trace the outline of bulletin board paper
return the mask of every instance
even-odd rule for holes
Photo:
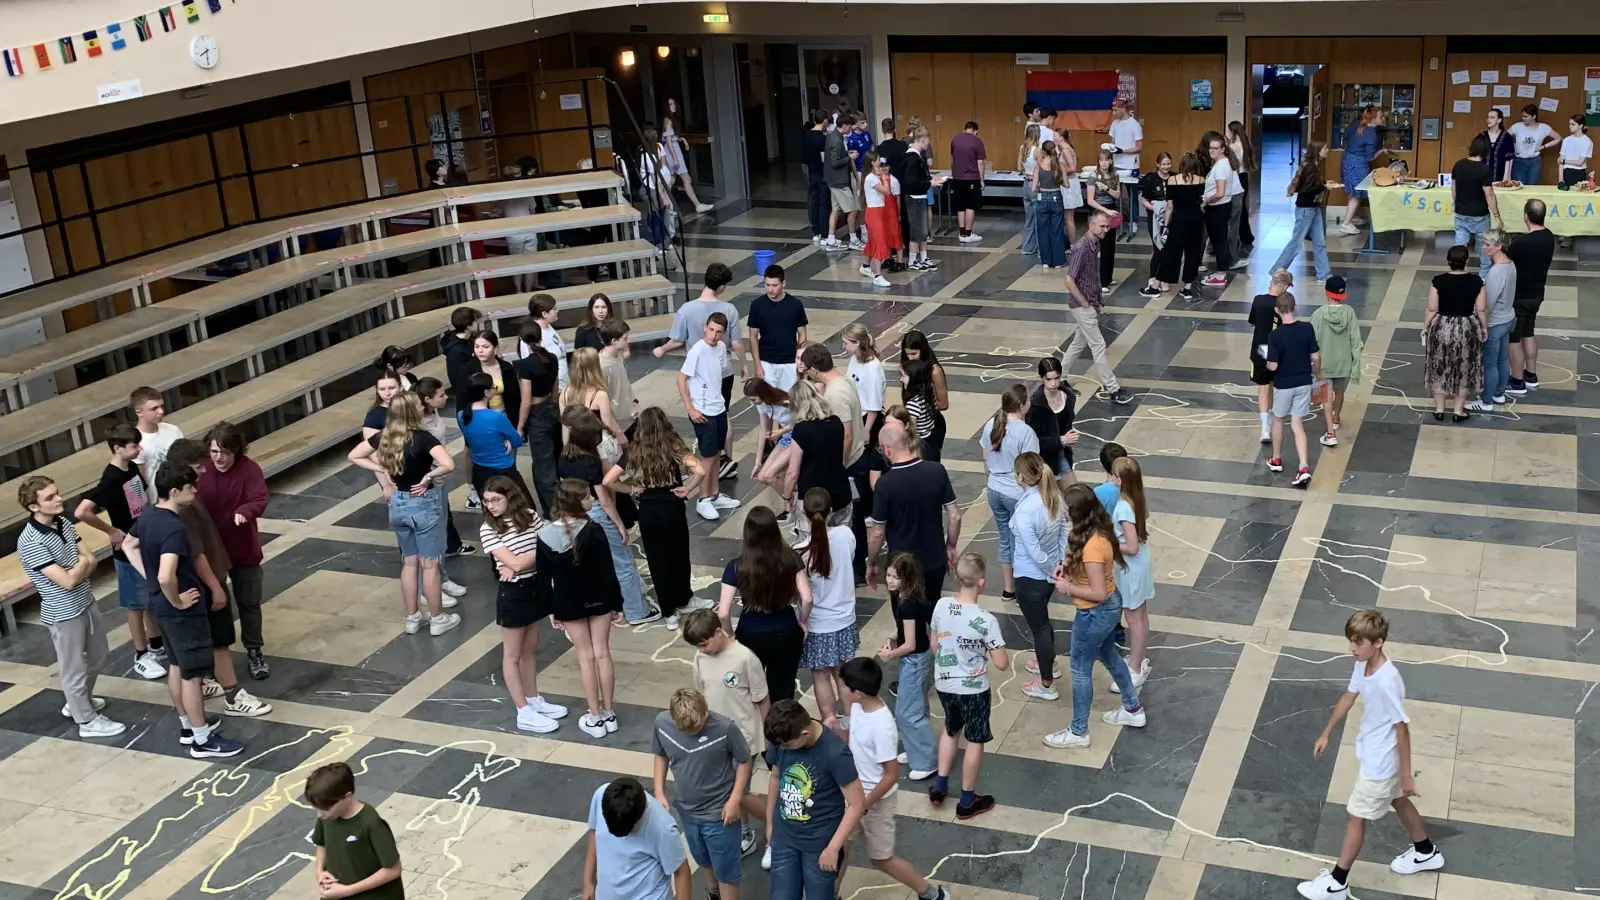
[[[1536,95],[1536,85],[1532,84],[1525,84],[1523,85],[1518,85],[1516,89],[1516,96],[1520,98],[1533,99]]]
[[[1521,78],[1526,76],[1526,69],[1525,65],[1508,65],[1507,70],[1507,78]]]
[[[1470,113],[1472,110],[1472,104],[1470,100],[1455,100],[1453,103],[1453,113]]]
[[[1488,97],[1488,86],[1484,84],[1474,84],[1469,86],[1469,96],[1475,98]]]
[[[1539,108],[1541,111],[1554,112],[1558,110],[1559,102],[1557,98],[1549,97],[1544,97],[1539,99]]]
[[[1480,72],[1480,82],[1485,84],[1496,83],[1499,79],[1499,74],[1498,70],[1484,70]]]
[[[1568,76],[1550,76],[1548,83],[1549,89],[1554,90],[1563,90],[1568,88],[1569,84]]]
[[[1462,84],[1470,81],[1470,72],[1465,69],[1460,71],[1455,71],[1451,73],[1451,84]]]
[[[1527,78],[1530,84],[1542,84],[1546,83],[1547,77],[1547,71],[1535,70],[1528,73]]]
[[[1507,98],[1511,96],[1512,90],[1512,86],[1508,84],[1496,84],[1493,88],[1493,96],[1497,98]]]
[[[1509,104],[1499,104],[1492,107],[1501,113],[1503,119],[1509,119],[1511,114],[1511,108]]]

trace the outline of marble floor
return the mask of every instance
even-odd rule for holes
[[[1499,412],[1456,426],[1434,423],[1422,393],[1419,332],[1428,279],[1443,268],[1443,247],[1421,239],[1383,255],[1358,254],[1358,238],[1329,237],[1365,331],[1367,363],[1349,395],[1339,447],[1311,446],[1315,478],[1304,492],[1266,470],[1246,367],[1245,309],[1286,235],[1279,209],[1264,211],[1257,262],[1193,301],[1137,296],[1149,249],[1137,240],[1118,247],[1117,284],[1103,320],[1113,362],[1136,402],[1114,408],[1076,361],[1084,481],[1098,481],[1098,445],[1116,439],[1141,460],[1150,489],[1156,579],[1147,728],[1124,733],[1093,718],[1093,749],[1074,754],[1046,749],[1038,737],[1065,724],[1069,704],[1024,699],[1015,673],[996,678],[995,735],[982,777],[1000,808],[964,824],[908,784],[899,805],[900,852],[963,900],[1082,897],[1172,899],[1286,897],[1338,851],[1354,764],[1351,727],[1321,760],[1310,749],[1351,670],[1341,624],[1353,609],[1377,606],[1393,621],[1390,651],[1407,680],[1420,808],[1449,862],[1443,872],[1398,877],[1385,864],[1407,841],[1393,816],[1374,826],[1352,879],[1358,897],[1526,900],[1584,897],[1600,888],[1600,858],[1576,850],[1600,835],[1600,663],[1597,550],[1600,526],[1600,338],[1600,268],[1586,243],[1558,255],[1544,316],[1543,387]],[[689,649],[658,624],[616,633],[620,732],[596,743],[568,722],[548,737],[518,733],[500,682],[493,579],[481,557],[451,560],[453,577],[467,586],[461,629],[437,639],[401,632],[396,551],[371,475],[348,467],[338,453],[274,480],[268,521],[265,626],[273,677],[249,686],[277,707],[269,717],[225,723],[248,751],[226,765],[194,762],[181,749],[163,687],[134,678],[123,627],[100,690],[129,732],[112,742],[83,742],[63,717],[48,635],[35,623],[0,641],[0,898],[313,897],[303,779],[315,765],[342,758],[357,768],[361,795],[389,818],[402,848],[409,897],[564,900],[579,894],[587,796],[619,772],[649,778],[648,720],[688,678]],[[892,288],[875,291],[854,271],[859,261],[812,248],[798,203],[728,204],[687,223],[690,273],[715,260],[733,265],[741,308],[757,294],[752,252],[773,249],[812,312],[812,335],[839,351],[838,330],[862,321],[893,354],[896,336],[915,326],[931,335],[949,372],[953,394],[946,459],[967,509],[962,544],[992,555],[997,546],[974,435],[1005,382],[1030,379],[1037,357],[1065,348],[1063,289],[1018,253],[1021,212],[997,206],[980,216],[981,245],[936,239],[940,271],[891,275]],[[693,523],[696,587],[709,596],[743,519]],[[565,637],[545,633],[540,643],[541,691],[571,705],[581,693]],[[637,351],[630,363],[641,401],[678,411],[671,365]],[[891,627],[882,592],[858,592],[862,646],[875,646]],[[841,897],[909,896],[863,865],[847,872]],[[1013,648],[1031,645],[1016,610],[989,596]],[[750,465],[752,410],[739,408],[737,453]],[[725,485],[749,506],[774,499],[744,478]],[[764,897],[768,878],[750,860],[745,890]],[[478,525],[458,489],[455,513],[464,534]],[[1296,292],[1304,311],[1323,301],[1312,283]]]

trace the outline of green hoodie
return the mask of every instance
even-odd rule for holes
[[[1356,312],[1345,303],[1330,301],[1313,312],[1310,321],[1313,327],[1319,349],[1322,372],[1325,378],[1347,378],[1358,380],[1361,373],[1361,358],[1364,347]]]

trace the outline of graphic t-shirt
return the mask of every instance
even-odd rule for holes
[[[1552,129],[1547,123],[1537,122],[1531,126],[1519,121],[1511,126],[1509,132],[1515,142],[1515,155],[1519,158],[1538,157],[1540,145],[1555,135]]]
[[[721,393],[721,383],[724,355],[722,344],[712,345],[700,340],[691,347],[679,371],[688,377],[688,390],[691,402],[705,416],[716,416],[726,412],[726,404]]]
[[[392,867],[401,861],[391,827],[371,805],[363,805],[361,810],[348,819],[317,820],[313,828],[312,843],[324,849],[324,868],[343,885],[355,884],[383,869]],[[397,878],[377,888],[361,893],[359,897],[381,900],[404,900],[405,893],[402,879]]]
[[[775,845],[796,848],[805,852],[819,852],[826,848],[841,823],[845,808],[842,788],[859,780],[852,753],[843,739],[830,729],[822,728],[819,737],[811,746],[792,750],[775,745],[767,747],[764,758],[777,779],[778,798],[771,828]]]
[[[157,426],[157,431],[153,434],[140,433],[140,442],[141,452],[135,459],[135,464],[143,468],[153,482],[168,453],[172,444],[183,437],[183,431],[176,425],[164,422]]]
[[[1364,662],[1356,662],[1347,690],[1360,696],[1364,705],[1356,738],[1355,747],[1362,777],[1371,780],[1383,780],[1399,775],[1399,754],[1394,725],[1411,721],[1404,710],[1405,690],[1404,682],[1392,661],[1387,660],[1371,675],[1366,674]]]
[[[987,671],[989,651],[1005,646],[997,618],[976,603],[961,603],[947,596],[936,605],[932,616],[930,640],[936,645],[935,666],[935,686],[938,691],[949,694],[980,694],[990,689]]]
[[[86,495],[97,507],[106,514],[114,528],[128,532],[147,504],[147,496],[142,478],[137,467],[132,465],[125,469],[109,464],[103,470],[100,482]],[[126,563],[127,558],[121,549],[113,549],[113,558]]]
[[[873,359],[864,363],[852,356],[847,372],[848,376],[856,385],[861,406],[864,412],[882,412],[884,408],[885,382],[884,369],[881,360]]]

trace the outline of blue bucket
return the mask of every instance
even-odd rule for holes
[[[755,271],[757,276],[758,281],[763,280],[765,271],[768,267],[774,264],[775,258],[775,252],[771,250],[756,250],[753,255]]]

